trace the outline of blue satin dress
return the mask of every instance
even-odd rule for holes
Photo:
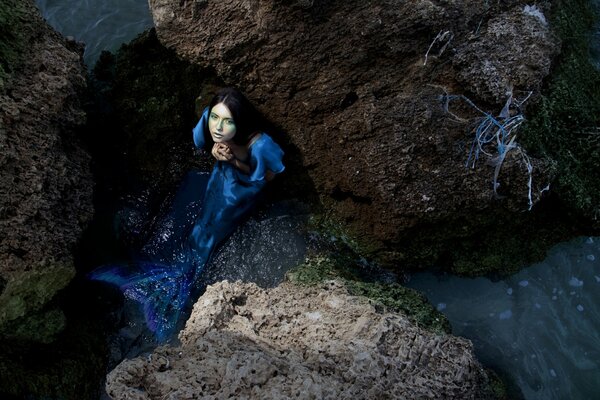
[[[175,328],[181,312],[188,302],[193,287],[218,244],[232,232],[256,204],[265,185],[267,172],[280,173],[285,168],[282,162],[283,151],[267,134],[263,133],[248,149],[251,174],[245,174],[230,163],[217,161],[211,174],[193,171],[185,177],[176,194],[171,207],[155,226],[154,233],[132,265],[115,265],[103,266],[90,274],[91,279],[117,284],[126,296],[143,304],[147,326],[161,342],[167,339]],[[205,144],[205,134],[207,129],[208,109],[207,107],[193,131],[193,139],[196,146],[202,148]]]

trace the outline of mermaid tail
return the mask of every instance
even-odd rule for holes
[[[112,265],[99,268],[90,274],[89,278],[117,285],[126,296],[142,304],[147,325],[161,343],[168,338],[175,328],[182,311],[189,301],[193,286],[217,245],[225,239],[245,217],[257,201],[267,181],[266,176],[268,171],[276,173],[282,172],[284,167],[281,161],[283,153],[267,134],[263,134],[254,143],[251,148],[249,161],[253,171],[250,175],[242,174],[230,163],[218,162],[210,175],[199,172],[192,172],[187,175],[176,194],[172,204],[165,215],[160,216],[153,235],[143,248],[141,255],[145,261],[135,261],[132,268],[126,265]]]
[[[127,266],[114,265],[102,267],[94,271],[89,276],[91,280],[103,281],[118,286],[125,296],[142,304],[147,327],[155,334],[159,342],[164,342],[174,331],[181,313],[189,299],[194,277],[190,272],[190,268],[183,264],[169,266],[144,262],[140,262],[137,269],[133,271]]]

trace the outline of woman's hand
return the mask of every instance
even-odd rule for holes
[[[234,158],[233,152],[231,150],[228,146],[222,143],[215,143],[212,149],[211,153],[216,160],[229,162],[232,161]]]

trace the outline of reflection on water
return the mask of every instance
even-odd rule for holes
[[[85,42],[86,46],[84,57],[85,63],[89,66],[93,66],[102,50],[116,51],[120,45],[133,39],[136,35],[153,26],[153,23],[147,0],[80,0],[76,1],[54,0],[36,0],[39,9],[50,25],[66,36],[73,36],[76,40]]]
[[[473,341],[479,358],[484,364],[492,366],[512,377],[527,399],[588,399],[599,398],[600,388],[600,256],[600,238],[582,238],[554,247],[542,263],[536,264],[505,280],[494,282],[484,278],[472,279],[433,275],[428,273],[415,274],[407,286],[423,291],[434,305],[447,315],[452,324],[454,334],[465,336]]]

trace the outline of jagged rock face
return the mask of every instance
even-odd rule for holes
[[[74,275],[73,254],[74,246],[93,212],[92,199],[92,178],[89,166],[89,156],[78,144],[75,131],[85,123],[85,115],[81,107],[80,98],[86,85],[81,46],[66,40],[46,24],[32,1],[25,1],[18,4],[23,13],[19,19],[10,22],[16,25],[14,29],[25,35],[26,48],[21,62],[15,66],[0,95],[0,250],[0,322],[0,326],[22,317],[36,327],[28,336],[45,336],[44,327],[54,332],[62,327],[64,320],[55,310],[46,315],[38,315],[33,323],[26,316],[41,309],[57,292],[68,284]]]
[[[531,90],[534,100],[558,46],[539,10],[524,9],[526,2],[516,0],[489,5],[485,2],[451,1],[289,1],[197,1],[149,0],[160,41],[193,63],[213,68],[226,83],[240,87],[265,115],[286,131],[300,156],[289,161],[288,180],[301,170],[308,173],[318,193],[346,223],[394,260],[393,250],[410,227],[500,206],[520,211],[528,208],[528,174],[520,156],[507,157],[499,177],[501,201],[493,200],[493,168],[481,161],[475,170],[464,168],[473,137],[473,118],[482,116],[463,100],[453,100],[446,111],[444,95],[466,95],[482,109],[495,115],[500,112],[510,89],[519,101]],[[533,159],[533,202],[538,201],[538,190],[548,184],[543,164]]]
[[[391,398],[481,399],[489,398],[487,377],[474,356],[471,343],[465,339],[427,332],[413,325],[403,315],[377,312],[364,298],[350,296],[341,284],[331,280],[320,287],[301,287],[287,282],[273,289],[264,290],[253,284],[229,283],[225,281],[209,287],[196,304],[191,317],[179,337],[182,343],[178,346],[164,346],[156,349],[152,355],[123,361],[107,377],[107,391],[114,399],[269,398],[303,398],[358,399]]]

